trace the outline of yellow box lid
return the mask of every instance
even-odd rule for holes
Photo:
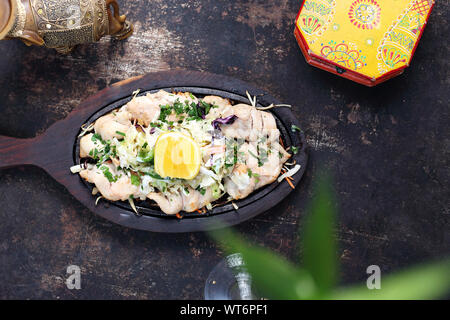
[[[434,0],[305,0],[296,19],[296,36],[305,55],[312,56],[316,59],[323,59],[326,63],[330,63],[375,82],[379,79],[386,78],[387,73],[394,73],[408,66],[434,4]]]

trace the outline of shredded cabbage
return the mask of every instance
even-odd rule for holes
[[[213,140],[212,136],[213,130],[210,120],[189,120],[185,119],[180,123],[173,123],[169,124],[161,121],[156,121],[153,127],[146,128],[133,126],[128,129],[123,139],[119,141],[116,137],[111,140],[111,145],[115,147],[119,164],[122,169],[126,169],[141,173],[140,191],[144,194],[152,193],[156,189],[166,195],[185,190],[188,186],[194,189],[203,188],[207,188],[215,185],[217,190],[225,190],[221,182],[223,178],[224,155],[219,153],[211,156],[212,161],[202,162],[199,174],[194,179],[190,180],[163,178],[158,177],[154,170],[151,154],[153,152],[158,136],[169,131],[178,131],[189,135],[201,146],[209,147]],[[215,145],[225,145],[225,140],[222,136],[215,140]],[[215,196],[220,193],[214,192]]]

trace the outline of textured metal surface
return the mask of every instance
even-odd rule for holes
[[[38,33],[43,37],[46,46],[51,48],[70,47],[82,43],[87,43],[97,41],[103,36],[108,33],[108,19],[106,5],[104,0],[30,0],[31,8],[34,20],[36,24]]]
[[[26,13],[25,8],[22,3],[22,2],[17,0],[13,0],[10,2],[11,8],[10,17],[14,17],[14,21],[10,28],[7,32],[6,36],[11,37],[15,37],[21,35],[22,32],[24,28],[26,19]]]
[[[240,78],[275,95],[279,100],[293,105],[311,148],[308,169],[303,180],[292,194],[274,209],[236,227],[252,242],[274,250],[296,262],[302,251],[298,244],[308,201],[312,195],[311,187],[320,166],[332,170],[339,201],[339,223],[336,233],[339,243],[342,283],[365,282],[367,265],[378,264],[383,275],[412,264],[450,255],[450,212],[448,199],[450,180],[449,85],[448,2],[437,2],[412,64],[402,75],[374,88],[367,88],[309,66],[305,61],[292,34],[294,20],[300,6],[300,1],[224,0],[157,0],[152,1],[121,1],[120,5],[131,21],[136,22],[134,35],[124,42],[117,42],[104,38],[99,43],[80,46],[70,55],[62,56],[45,48],[27,47],[18,41],[0,42],[0,134],[22,137],[32,137],[45,131],[49,125],[64,117],[84,99],[116,81],[148,72],[179,68],[208,71]],[[138,299],[183,298],[202,299],[205,280],[212,269],[224,256],[222,250],[204,233],[164,235],[138,231],[117,226],[93,215],[42,170],[30,167],[0,171],[0,297],[5,298],[93,298]],[[82,273],[82,290],[68,290],[65,285],[66,269],[69,264],[80,265]]]

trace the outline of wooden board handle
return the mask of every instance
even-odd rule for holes
[[[8,168],[21,165],[37,165],[37,157],[36,150],[38,149],[36,145],[36,138],[26,139],[21,139],[10,137],[4,136],[0,136],[0,169]]]

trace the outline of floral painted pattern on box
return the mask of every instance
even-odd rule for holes
[[[337,67],[343,73],[348,71],[356,77],[361,77],[375,81],[408,66],[434,4],[434,0],[305,0],[296,19],[296,36],[305,55],[313,56],[316,62],[323,59],[323,63]]]

